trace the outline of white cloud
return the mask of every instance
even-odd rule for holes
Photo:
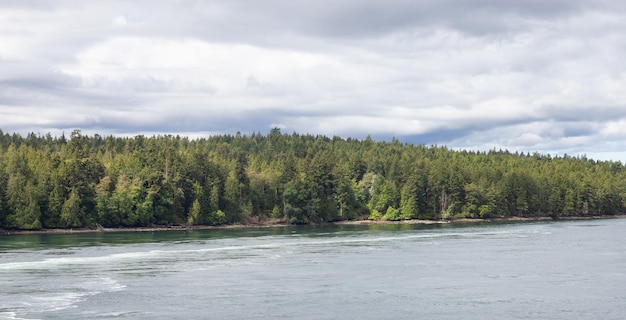
[[[115,17],[112,22],[114,26],[124,26],[128,25],[128,21],[126,17],[127,16],[122,15],[118,15],[120,16]]]
[[[503,148],[556,153],[614,152],[626,148],[623,140],[626,117],[626,68],[622,62],[626,47],[626,7],[615,2],[601,2],[591,8],[587,2],[574,0],[541,2],[463,1],[402,1],[392,4],[376,0],[361,1],[343,0],[330,4],[308,1],[296,4],[284,1],[241,2],[113,1],[105,3],[79,3],[54,0],[37,6],[27,3],[0,6],[0,128],[19,132],[82,129],[86,132],[130,134],[140,132],[200,134],[210,132],[262,131],[275,126],[294,131],[346,136],[397,136],[413,142],[434,143],[473,149]]]
[[[433,129],[435,125],[416,119],[393,117],[383,117],[350,115],[344,116],[330,116],[321,118],[309,117],[299,117],[288,120],[287,128],[308,133],[320,133],[331,136],[337,134],[345,136],[355,135],[364,136],[368,134],[383,134],[406,135],[421,134]]]
[[[128,37],[115,37],[90,47],[77,54],[77,64],[62,67],[63,72],[83,79],[86,86],[99,86],[125,79],[138,80],[149,78],[168,83],[167,91],[204,91],[208,88],[214,88],[219,95],[239,94],[245,89],[250,77],[271,85],[294,89],[310,86],[316,86],[317,80],[324,77],[333,77],[324,73],[338,66],[331,56],[296,51],[267,49],[244,44],[232,44],[210,43],[193,39],[176,40],[172,39]]]
[[[619,119],[615,121],[610,121],[606,123],[604,127],[598,132],[608,138],[616,139],[616,138],[620,139],[626,136],[626,119]]]

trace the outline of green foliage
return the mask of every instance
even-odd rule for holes
[[[193,203],[188,216],[187,224],[192,225],[196,225],[200,220],[200,203],[198,199],[195,199]]]
[[[61,221],[64,227],[79,227],[83,225],[84,211],[81,207],[81,202],[79,194],[77,189],[72,189],[70,196],[65,202],[62,208],[61,215]]]
[[[273,128],[268,135],[224,135],[192,140],[175,136],[137,136],[133,138],[86,136],[76,129],[68,138],[30,134],[25,138],[0,132],[0,228],[26,229],[91,227],[101,225],[109,227],[184,224],[217,224],[244,222],[270,216],[298,224],[362,218],[367,215],[374,220],[434,219],[551,216],[603,215],[626,212],[626,171],[621,162],[601,162],[580,158],[522,154],[494,150],[487,152],[451,151],[444,147],[403,144],[394,139],[390,142],[376,142],[369,138],[362,140],[282,133]]]
[[[454,204],[449,205],[444,211],[442,211],[440,215],[441,219],[447,220],[453,218],[451,217],[455,216]]]
[[[96,205],[95,209],[97,213],[97,220],[102,226],[109,227],[119,226],[122,221],[118,209],[115,205],[111,190],[113,186],[112,182],[109,176],[107,176],[102,178],[96,186]]]
[[[395,221],[402,220],[403,218],[400,212],[400,210],[396,209],[393,207],[389,206],[384,216],[383,215],[383,220]]]
[[[271,217],[277,219],[283,217],[283,214],[280,208],[280,206],[276,205],[275,205],[272,210]]]
[[[382,220],[383,216],[383,214],[376,210],[372,210],[369,216],[368,215],[368,220]]]
[[[225,213],[221,210],[217,210],[212,214],[209,220],[211,225],[212,224],[215,225],[219,225],[223,224],[227,222],[227,217]]]
[[[14,175],[9,178],[7,185],[7,197],[9,209],[9,213],[6,218],[6,226],[9,228],[24,229],[28,230],[39,229],[42,227],[40,220],[41,213],[38,198],[37,191],[34,185],[30,182],[26,182],[26,177],[19,174]]]

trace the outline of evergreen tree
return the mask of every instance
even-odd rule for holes
[[[214,136],[192,140],[175,136],[89,137],[74,129],[69,138],[28,134],[24,139],[18,134],[0,133],[0,227],[19,229],[107,226],[138,226],[182,224],[215,224],[245,222],[270,216],[294,223],[308,223],[352,219],[367,216],[377,219],[451,219],[460,217],[487,218],[514,216],[569,216],[618,214],[626,211],[626,171],[623,164],[616,162],[492,150],[488,152],[452,151],[444,147],[403,144],[395,139],[389,142],[375,142],[369,137],[364,140],[282,133],[274,128],[266,137],[259,133]]]

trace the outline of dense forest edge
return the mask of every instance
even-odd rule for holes
[[[120,137],[85,136],[77,129],[68,137],[9,134],[0,130],[0,229],[11,230],[133,228],[163,226],[216,226],[274,221],[289,224],[306,224],[369,219],[375,221],[489,219],[522,218],[526,219],[610,216],[626,212],[626,170],[621,162],[591,160],[584,157],[555,156],[504,151],[453,151],[443,146],[414,145],[393,140],[389,142],[313,135],[285,134],[273,128],[266,136],[260,133],[212,136],[196,139],[171,135]]]

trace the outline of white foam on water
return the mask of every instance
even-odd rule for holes
[[[89,296],[96,294],[95,292],[65,292],[61,293],[46,294],[32,297],[32,306],[35,312],[51,312],[58,311],[73,307],[76,307],[76,304],[85,300]]]
[[[83,279],[77,289],[92,293],[94,293],[90,295],[93,295],[105,292],[117,292],[125,289],[126,286],[111,278],[107,277],[100,276],[95,278],[89,278]]]
[[[96,314],[89,314],[89,318],[132,318],[136,316],[149,314],[147,313],[149,312],[128,311],[124,311],[126,312],[112,312]]]
[[[362,237],[356,238],[344,237],[316,239],[308,241],[304,238],[300,238],[296,241],[283,242],[279,239],[270,239],[271,243],[259,243],[248,245],[238,245],[213,247],[193,249],[140,251],[116,253],[101,256],[81,257],[58,257],[37,261],[0,263],[0,272],[6,270],[52,270],[60,268],[77,266],[82,267],[87,267],[104,264],[111,265],[120,262],[148,261],[155,259],[178,259],[180,255],[194,255],[215,252],[240,251],[305,246],[319,246],[359,244],[428,239],[460,238],[465,239],[515,236],[526,235],[527,231],[520,234],[520,230],[504,230],[500,231],[474,231],[460,232],[416,233],[404,234],[396,236]],[[211,241],[205,241],[206,246],[211,245]],[[180,245],[186,246],[187,242]]]
[[[123,290],[127,286],[119,283],[119,282],[107,277],[100,277],[101,284],[105,286],[105,287],[104,291],[111,292],[115,292]]]
[[[52,269],[64,266],[82,266],[126,260],[133,259],[137,260],[149,258],[159,255],[162,251],[149,251],[147,252],[133,252],[113,254],[103,256],[89,257],[69,257],[53,258],[37,261],[16,262],[4,263],[0,264],[0,271],[5,270],[29,270]]]
[[[400,241],[404,240],[421,239],[450,238],[454,237],[463,238],[485,237],[494,236],[499,237],[514,234],[514,232],[506,231],[494,231],[490,232],[443,233],[421,234],[414,234],[397,236],[358,238],[337,238],[322,240],[307,241],[287,242],[278,242],[267,244],[244,245],[195,249],[171,251],[157,251],[163,254],[174,253],[199,253],[225,251],[232,251],[254,249],[267,249],[300,246],[316,246],[320,245],[369,243],[384,242]],[[153,250],[153,253],[158,252]]]
[[[36,318],[24,318],[18,317],[17,312],[11,311],[0,311],[0,319],[13,320],[39,320]]]
[[[51,288],[42,288],[35,292],[25,292],[19,298],[21,306],[13,309],[8,312],[0,312],[0,319],[25,319],[18,317],[18,313],[41,314],[55,312],[77,307],[78,303],[85,301],[91,297],[104,292],[115,292],[123,290],[126,286],[111,278],[107,277],[98,277],[96,278],[82,278],[70,284],[55,286]]]

